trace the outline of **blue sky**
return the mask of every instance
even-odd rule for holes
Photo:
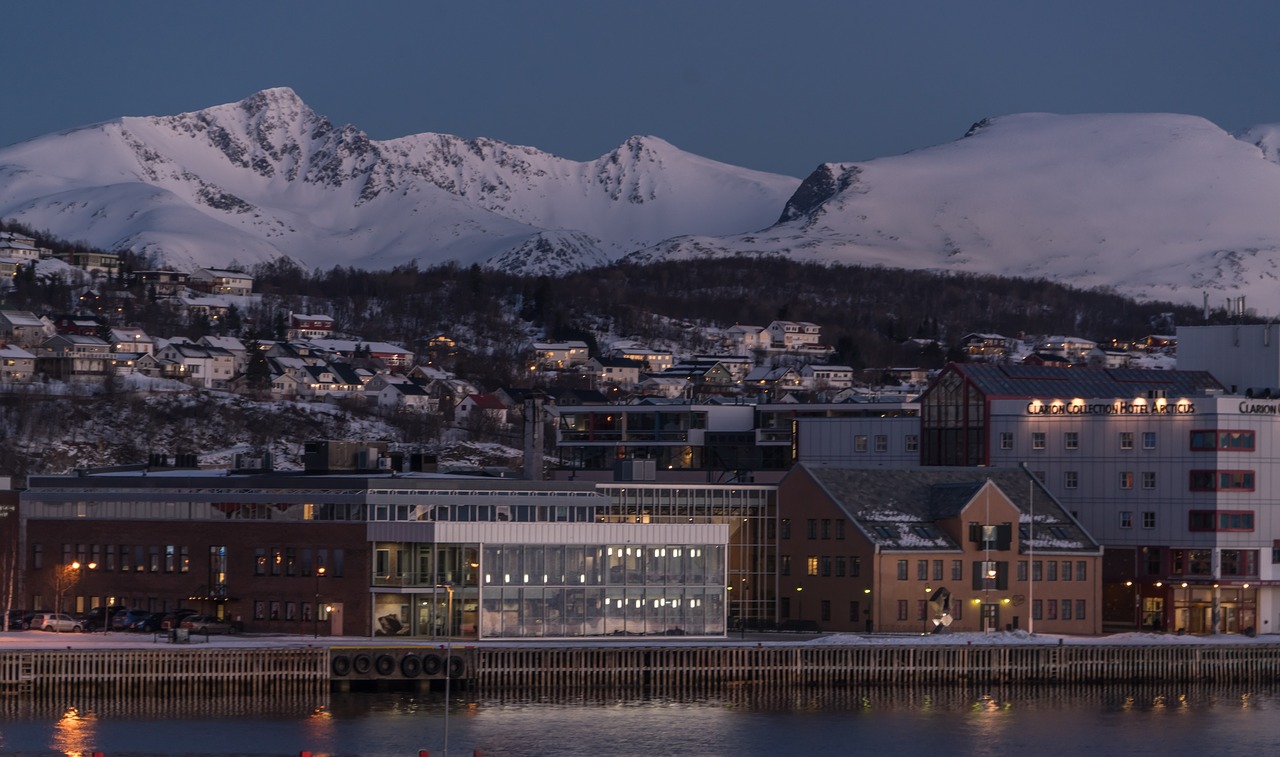
[[[317,112],[383,139],[427,131],[498,138],[579,160],[594,159],[635,134],[658,135],[682,149],[728,163],[802,177],[822,162],[864,160],[951,141],[982,117],[1019,112],[1175,112],[1203,116],[1229,131],[1280,121],[1275,75],[1280,71],[1280,2],[1149,1],[983,2],[692,0],[527,0],[523,2],[333,1],[125,2],[31,2],[6,4],[0,145],[123,115],[168,115],[238,100],[266,87],[290,86]]]

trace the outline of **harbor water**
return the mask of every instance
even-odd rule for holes
[[[732,686],[677,697],[605,696],[598,693],[536,697],[451,694],[447,714],[443,692],[337,692],[319,701],[290,697],[116,698],[8,698],[0,702],[0,753],[20,757],[103,753],[108,757],[313,754],[317,757],[416,757],[423,749],[433,756],[534,757],[544,755],[587,757],[842,755],[1100,755],[1162,755],[1268,754],[1276,751],[1280,686],[1150,685],[1144,686],[941,688],[904,687],[770,690],[756,685]]]

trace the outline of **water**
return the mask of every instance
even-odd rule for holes
[[[1280,688],[1173,686],[1064,688],[794,690],[775,693],[748,686],[687,698],[610,698],[593,695],[554,699],[453,697],[448,719],[448,753],[457,757],[533,757],[543,755],[631,757],[682,755],[741,757],[791,755],[1071,755],[1161,755],[1269,754],[1275,747]],[[445,718],[441,694],[353,693],[333,695],[327,703],[229,698],[204,701],[69,701],[26,703],[0,701],[0,753],[22,757],[37,755],[88,755],[98,750],[110,757],[238,755],[297,755],[306,749],[318,757],[415,757],[421,749],[436,757],[445,754]]]

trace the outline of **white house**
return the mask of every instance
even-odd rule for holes
[[[246,296],[252,294],[254,280],[252,275],[239,271],[208,268],[201,268],[190,274],[189,281],[190,285],[213,294],[233,295]]]
[[[778,349],[791,350],[807,349],[819,346],[821,335],[821,327],[813,323],[778,320],[773,322],[769,325],[768,330],[773,348]]]

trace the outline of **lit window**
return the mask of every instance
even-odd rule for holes
[[[1143,432],[1142,439],[1143,449],[1148,450],[1152,450],[1156,448],[1156,432]]]
[[[1130,471],[1121,471],[1119,474],[1119,485],[1121,489],[1132,489],[1134,480],[1133,473]]]
[[[1032,432],[1032,448],[1038,450],[1042,450],[1046,448],[1046,434],[1043,432]]]
[[[1133,511],[1121,511],[1119,514],[1119,528],[1126,529],[1132,528],[1133,524]]]

